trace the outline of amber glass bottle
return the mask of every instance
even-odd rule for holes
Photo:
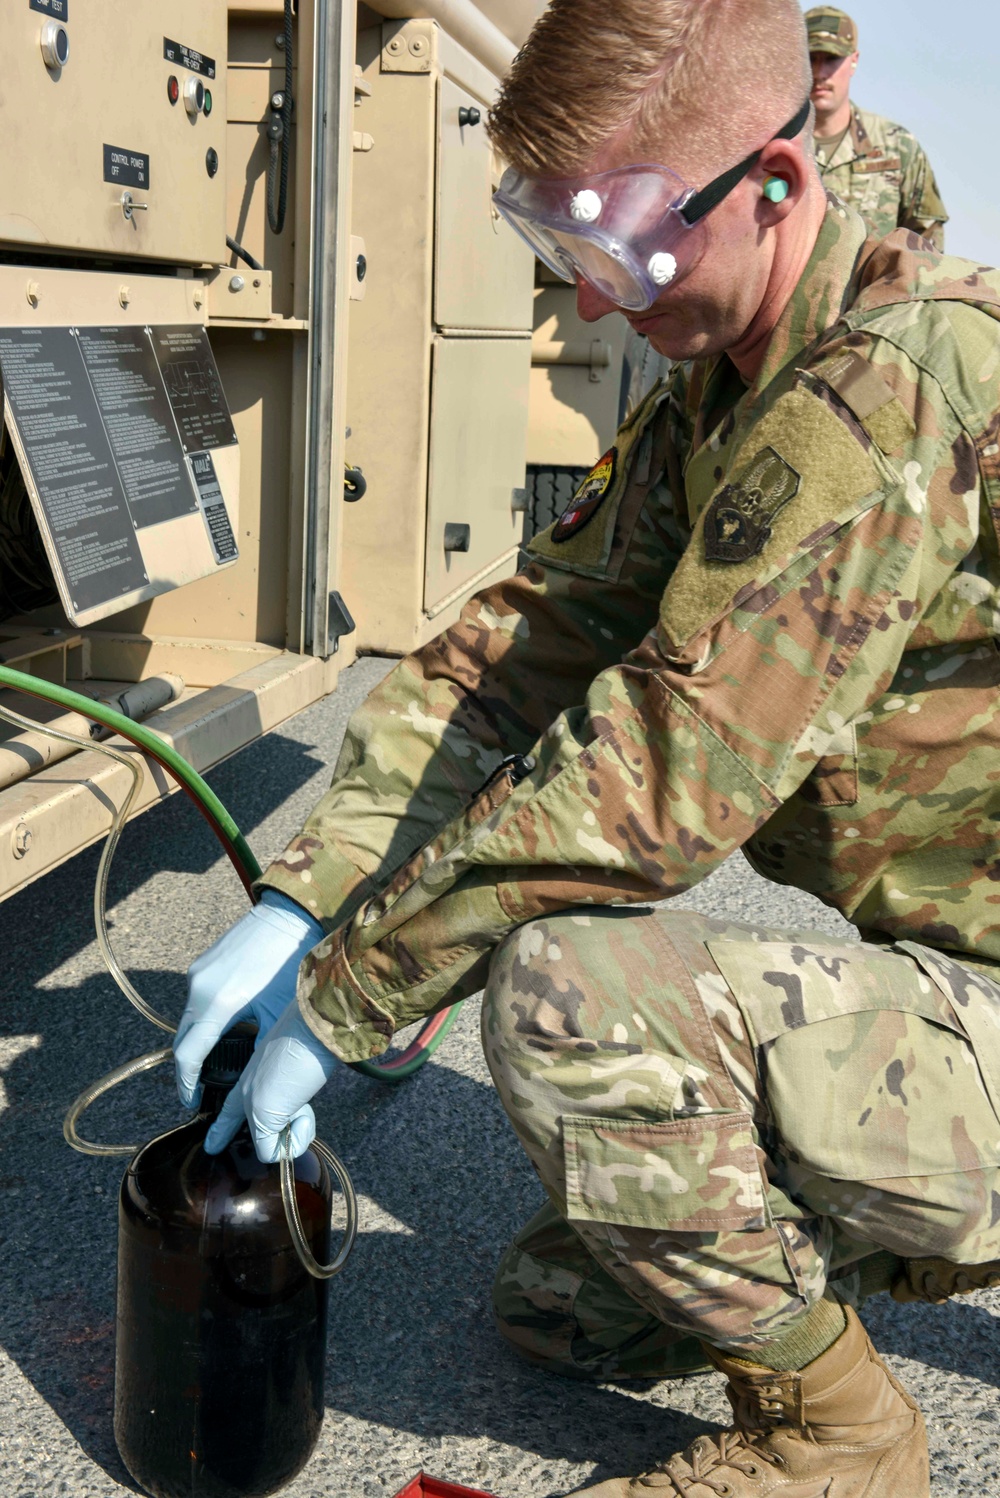
[[[304,1466],[316,1442],[322,1421],[328,1285],[306,1273],[293,1247],[282,1202],[278,1167],[259,1163],[246,1126],[222,1155],[209,1156],[202,1147],[208,1129],[253,1049],[253,1034],[232,1032],[217,1045],[203,1067],[203,1101],[196,1119],[150,1142],[132,1158],[120,1192],[115,1410],[115,1438],[128,1471],[155,1498],[262,1498],[279,1490]],[[296,1162],[296,1194],[304,1231],[314,1256],[328,1257],[331,1184],[325,1165],[311,1150]]]

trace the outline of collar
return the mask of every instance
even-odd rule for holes
[[[692,439],[684,476],[704,463],[711,472],[703,484],[692,480],[688,487],[688,505],[692,524],[699,509],[699,498],[710,492],[724,463],[718,455],[722,447],[735,451],[756,419],[769,386],[784,369],[799,362],[804,351],[812,345],[850,308],[857,293],[862,249],[868,232],[861,217],[829,193],[827,210],[808,263],[774,331],[755,382],[748,388],[727,354],[707,362],[694,361],[687,376],[685,405],[691,425]]]
[[[829,193],[827,210],[807,265],[772,335],[760,370],[751,388],[751,402],[767,388],[779,372],[791,361],[796,359],[848,309],[854,292],[853,280],[860,252],[868,233],[862,217]]]
[[[855,161],[867,157],[875,147],[862,121],[858,107],[852,101],[848,127],[835,152],[820,170],[825,175],[842,166],[851,164]]]

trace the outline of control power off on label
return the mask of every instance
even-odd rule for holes
[[[150,158],[148,154],[110,145],[105,143],[103,147],[104,181],[131,187],[148,189],[150,185]]]

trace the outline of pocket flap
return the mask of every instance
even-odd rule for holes
[[[765,1226],[764,1191],[749,1115],[711,1113],[666,1122],[565,1115],[563,1125],[569,1219],[657,1229],[697,1232],[759,1229]]]
[[[807,932],[799,941],[757,941],[714,937],[707,944],[712,957],[737,1000],[755,1045],[764,1045],[783,1034],[845,1015],[887,1010],[915,1014],[934,1023],[957,1029],[952,1012],[936,984],[918,970],[916,962],[893,951],[820,937],[812,943]]]

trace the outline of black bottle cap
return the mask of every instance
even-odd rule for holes
[[[253,1054],[257,1033],[257,1026],[246,1022],[241,1022],[235,1026],[218,1041],[204,1061],[201,1073],[201,1083],[232,1088]]]

